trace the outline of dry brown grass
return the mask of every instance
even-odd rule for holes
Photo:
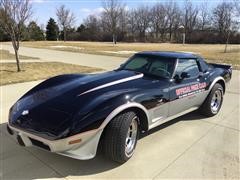
[[[22,68],[22,72],[16,72],[16,64],[14,63],[0,63],[0,85],[4,85],[13,83],[17,83],[31,81],[49,78],[50,77],[62,74],[77,73],[89,73],[97,71],[101,71],[102,69],[76,65],[62,63],[54,62],[43,62],[45,63],[40,62],[36,62],[34,63],[21,63]]]
[[[0,60],[15,60],[15,55],[6,50],[0,50]],[[21,59],[39,59],[35,57],[21,56],[23,55],[21,55],[18,57]]]
[[[94,42],[64,42],[60,41],[56,42],[52,41],[40,41],[38,42],[23,42],[22,44],[25,46],[39,48],[43,48],[60,50],[67,51],[85,53],[96,54],[116,56],[127,57],[131,56],[133,54],[117,54],[113,52],[120,51],[137,51],[135,52],[142,51],[178,51],[191,52],[199,54],[205,58],[209,61],[219,63],[225,63],[234,65],[235,68],[239,68],[240,64],[240,45],[229,45],[227,53],[223,53],[225,45],[215,44],[187,44],[183,46],[182,44],[158,43],[119,43],[113,47],[112,43]],[[60,48],[53,46],[64,46]],[[112,51],[113,53],[107,52],[102,51]]]

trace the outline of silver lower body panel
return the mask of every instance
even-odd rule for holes
[[[10,129],[14,132],[15,135],[20,136],[20,137],[26,147],[33,146],[55,153],[56,153],[73,158],[77,159],[84,160],[90,159],[95,157],[97,151],[98,143],[100,139],[103,129],[100,129],[92,130],[62,139],[52,141],[21,130],[14,127],[8,125]],[[75,141],[80,139],[82,140],[77,143],[69,143]]]

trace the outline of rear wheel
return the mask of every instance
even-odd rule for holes
[[[113,119],[111,121],[106,128],[104,132],[103,141],[103,153],[109,158],[120,163],[124,163],[125,162],[132,157],[133,154],[137,143],[139,130],[138,123],[139,119],[135,112],[129,111],[131,112],[125,112],[118,115]]]
[[[216,115],[219,111],[222,105],[223,99],[223,88],[220,84],[216,83],[212,89],[210,93],[205,101],[202,105],[200,109],[201,114],[205,115],[210,117]]]

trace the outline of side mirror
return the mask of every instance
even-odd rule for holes
[[[199,77],[203,77],[204,76],[204,72],[199,72]]]
[[[121,70],[123,68],[124,64],[120,64],[120,66],[115,70]]]
[[[120,64],[119,68],[121,69],[124,65],[124,63],[122,64]]]
[[[190,76],[190,74],[186,72],[182,72],[181,77],[182,80],[186,78],[189,78]]]
[[[175,82],[180,83],[181,81],[181,77],[180,79],[179,75],[175,75],[174,78]]]

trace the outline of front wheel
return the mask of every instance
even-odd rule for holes
[[[219,111],[222,105],[223,99],[223,88],[220,84],[216,83],[213,87],[210,93],[206,99],[205,101],[200,108],[201,115],[202,114],[210,117],[216,115]]]
[[[133,154],[137,143],[139,130],[138,123],[139,119],[135,112],[129,111],[130,112],[125,112],[118,115],[113,119],[111,121],[106,128],[104,132],[103,141],[103,153],[109,158],[120,163],[124,163],[125,162],[132,157]]]

